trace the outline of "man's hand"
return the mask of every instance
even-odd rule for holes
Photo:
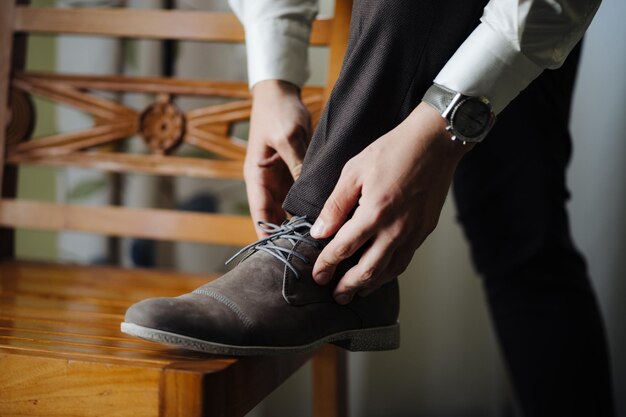
[[[290,187],[300,174],[303,160],[311,133],[310,114],[301,101],[298,88],[287,82],[276,80],[268,80],[257,83],[252,90],[253,100],[250,134],[244,169],[244,175],[252,219],[255,223],[261,220],[279,224],[285,219],[285,213],[282,209],[282,204]],[[262,231],[256,230],[259,238],[266,236]]]
[[[336,234],[319,256],[313,270],[314,279],[319,284],[328,284],[338,263],[354,254],[360,247],[366,247],[357,265],[350,269],[339,282],[334,292],[335,300],[341,304],[349,303],[356,293],[365,296],[400,274],[406,269],[416,250],[435,228],[458,162],[472,146],[451,141],[449,133],[445,131],[446,123],[439,113],[427,104],[421,103],[404,122],[374,142],[347,163],[334,190],[327,201],[311,232],[313,238],[326,238]],[[347,217],[356,206],[353,216],[347,221]]]

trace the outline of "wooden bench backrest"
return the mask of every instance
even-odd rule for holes
[[[24,72],[25,38],[31,33],[97,35],[124,38],[141,38],[243,43],[244,30],[233,13],[124,9],[64,9],[27,7],[22,1],[2,0],[0,4],[0,128],[0,149],[0,257],[10,257],[12,253],[12,228],[43,230],[68,230],[111,235],[243,246],[256,238],[248,216],[182,212],[160,209],[133,209],[113,206],[91,207],[16,200],[16,167],[20,164],[85,167],[112,172],[138,172],[163,175],[226,179],[241,179],[245,145],[231,140],[229,133],[233,123],[249,119],[251,103],[247,84],[242,82],[185,80],[174,78],[137,78],[121,76],[91,76]],[[334,18],[316,19],[310,43],[331,48],[326,87],[304,87],[303,99],[316,120],[338,75],[347,41],[352,0],[336,0]],[[31,99],[32,94],[87,112],[93,117],[94,125],[84,130],[30,139],[35,117]],[[141,112],[93,93],[95,91],[149,93],[155,96],[154,102]],[[136,134],[142,136],[152,151],[150,155],[98,151],[98,147],[122,140]],[[181,112],[172,100],[177,96],[210,96],[239,99],[225,104],[213,105]],[[181,142],[209,152],[217,158],[195,158],[170,155],[169,151]]]

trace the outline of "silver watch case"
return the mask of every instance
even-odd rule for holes
[[[494,124],[496,119],[492,106],[489,100],[485,97],[480,96],[476,97],[463,95],[462,93],[456,93],[454,97],[450,102],[446,108],[441,114],[448,122],[448,127],[445,129],[452,134],[452,141],[460,141],[464,146],[468,143],[477,143],[482,141],[489,132]],[[490,116],[487,123],[477,135],[473,136],[468,136],[459,131],[455,125],[459,111],[463,106],[472,101],[478,101],[489,109],[489,114]]]

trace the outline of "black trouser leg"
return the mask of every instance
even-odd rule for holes
[[[518,396],[527,416],[611,416],[613,412],[605,340],[600,316],[583,261],[571,242],[566,211],[565,169],[569,158],[570,145],[567,124],[576,60],[572,58],[562,69],[546,72],[501,114],[492,134],[465,157],[456,173],[455,189],[460,218],[471,244],[475,263],[483,276],[494,323]],[[301,177],[291,189],[283,207],[291,213],[315,219],[335,185],[345,163],[372,142],[401,122],[417,105],[439,70],[478,23],[486,0],[356,0],[348,49],[341,73],[308,150]]]
[[[340,75],[314,134],[304,162],[301,176],[291,189],[283,206],[291,214],[306,215],[312,219],[317,217],[325,201],[332,191],[346,162],[375,140],[398,125],[417,105],[439,70],[479,22],[486,0],[355,0],[346,55]]]
[[[572,243],[565,206],[569,196],[566,186],[565,170],[570,157],[571,143],[568,127],[571,96],[580,48],[573,52],[564,66],[557,71],[546,71],[503,112],[488,138],[468,154],[459,165],[455,177],[454,189],[460,220],[471,244],[474,263],[482,275],[492,318],[521,407],[526,417],[577,416],[614,416],[606,341],[600,313],[587,273],[585,262]]]

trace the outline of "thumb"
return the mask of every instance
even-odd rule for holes
[[[311,236],[317,239],[328,238],[337,232],[345,222],[359,200],[361,189],[360,183],[357,180],[358,176],[347,173],[344,169],[333,191],[325,203],[320,214],[311,229]]]
[[[287,166],[294,180],[298,179],[301,173],[302,165],[306,152],[306,131],[299,127],[297,130],[284,140],[280,141],[276,144],[276,150]]]

